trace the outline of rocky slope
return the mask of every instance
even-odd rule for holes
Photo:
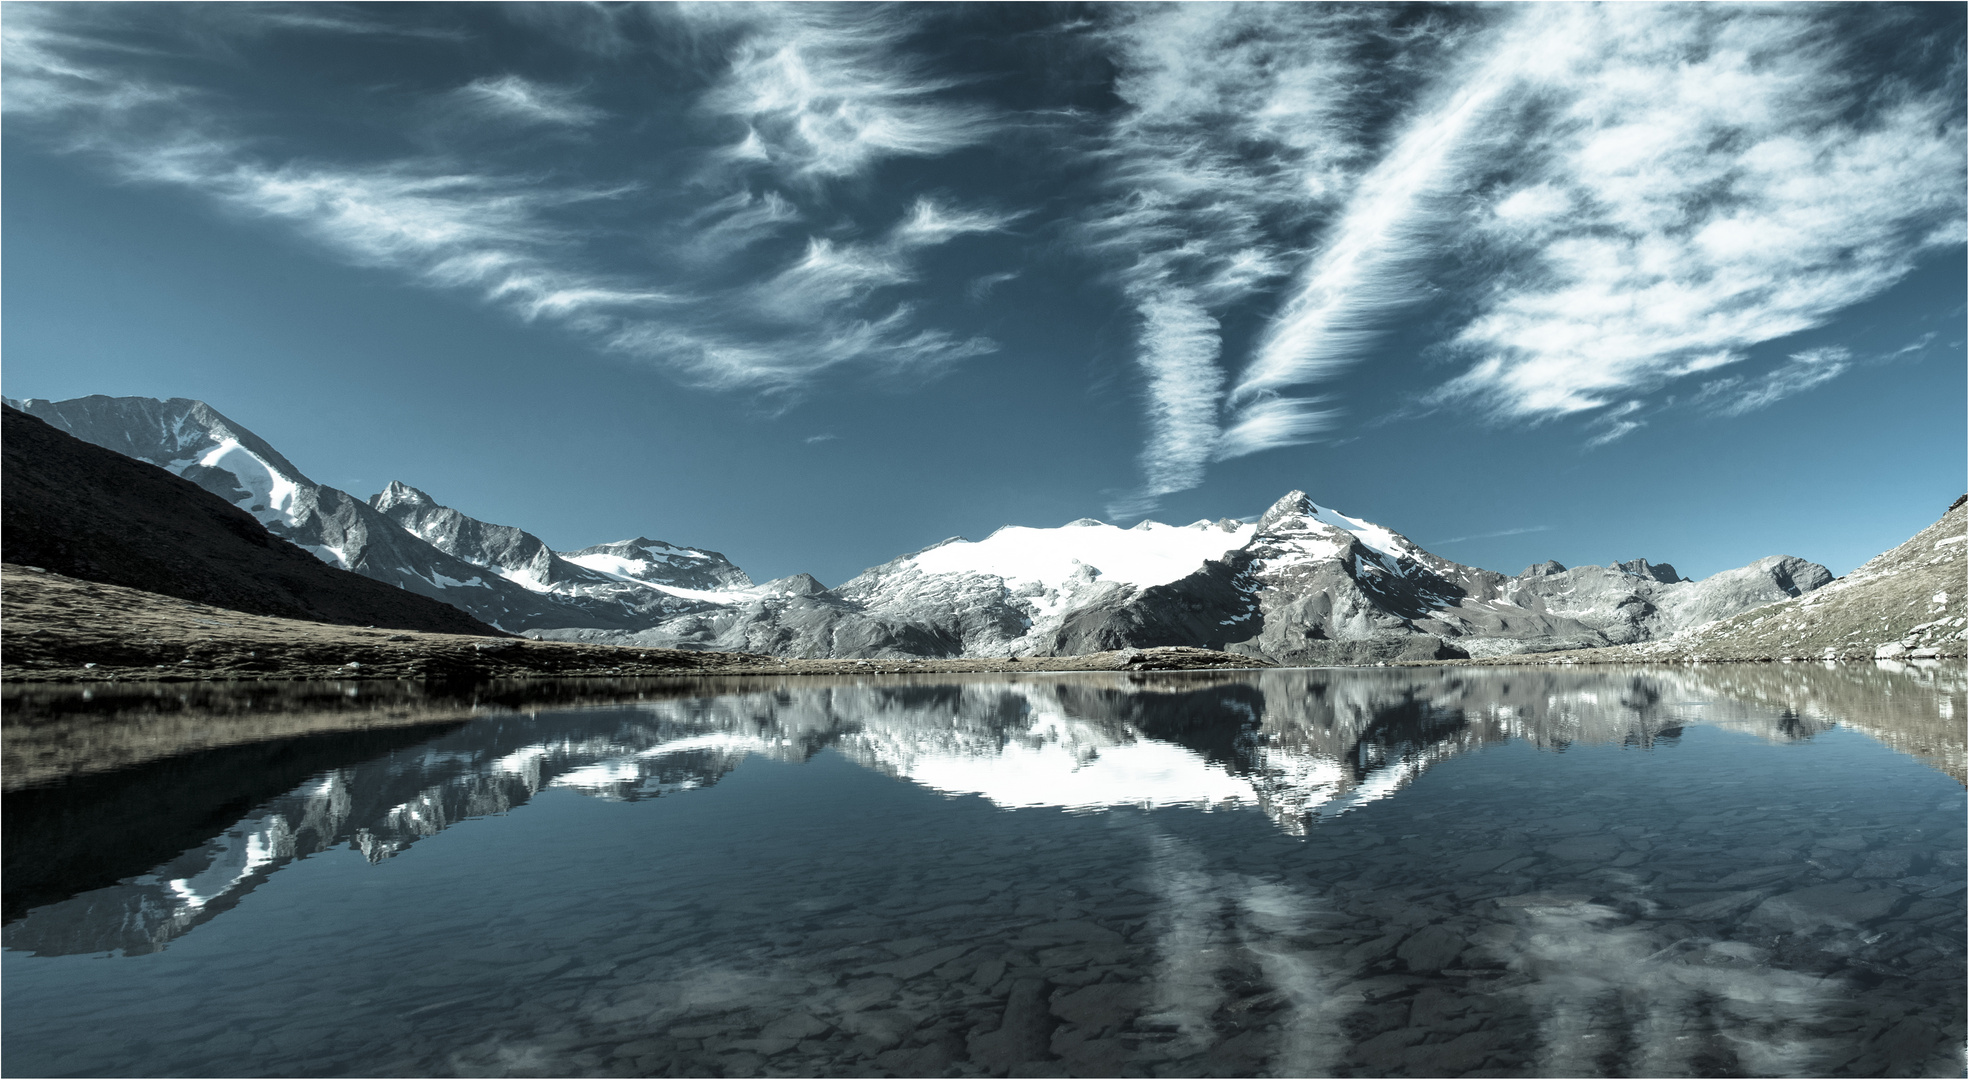
[[[542,540],[516,527],[486,523],[442,505],[417,488],[395,481],[369,500],[369,505],[411,534],[450,555],[487,570],[515,584],[592,614],[598,622],[644,625],[664,617],[727,603],[729,594],[753,588],[750,578],[721,554],[641,537],[565,553],[552,551]]]
[[[448,603],[504,630],[557,627],[637,628],[648,625],[653,616],[704,607],[704,602],[651,587],[668,581],[661,574],[639,579],[594,570],[562,557],[522,530],[482,523],[439,505],[418,490],[396,483],[368,502],[313,481],[263,439],[199,400],[95,396],[55,402],[36,398],[8,403],[72,435],[182,476],[254,516],[269,530],[334,566]],[[697,553],[733,581],[749,585],[742,573],[714,553]],[[703,570],[694,566],[679,576],[688,581],[707,580]]]
[[[642,631],[562,630],[535,634],[550,639],[812,656],[1059,656],[1129,647],[1180,646],[1220,649],[1280,664],[1353,664],[1603,646],[1664,636],[1696,624],[1807,592],[1832,579],[1824,568],[1792,557],[1774,557],[1694,583],[1647,560],[1572,569],[1547,562],[1513,578],[1441,559],[1391,530],[1337,513],[1293,491],[1254,523],[1201,521],[1180,528],[1147,521],[1127,530],[1086,519],[1055,529],[1004,528],[980,543],[956,538],[871,569],[831,591],[808,579],[777,582],[725,604],[665,619]]]
[[[230,611],[330,623],[464,634],[496,635],[496,631],[456,608],[328,565],[268,531],[258,520],[190,482],[154,466],[80,440],[10,408],[0,407],[0,446],[4,452],[5,488],[0,494],[0,522],[7,560],[96,581],[129,586]],[[121,612],[105,610],[99,628],[115,634],[129,628]],[[33,620],[20,610],[7,611],[8,627],[31,628]]]
[[[1969,544],[1969,507],[1960,499],[1935,523],[1901,545],[1869,561],[1854,572],[1804,596],[1744,612],[1654,641],[1582,653],[1561,653],[1540,659],[1562,662],[1691,662],[1766,660],[1924,660],[1969,654],[1969,618],[1965,618],[1965,592],[1969,590],[1969,566],[1964,550]]]

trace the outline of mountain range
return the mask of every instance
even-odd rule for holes
[[[1824,567],[1792,556],[1775,556],[1695,582],[1646,559],[1572,569],[1547,561],[1512,577],[1439,558],[1392,530],[1330,509],[1294,490],[1252,522],[1228,519],[1172,526],[1146,520],[1127,530],[1088,518],[1050,529],[1008,525],[981,541],[954,538],[882,564],[832,589],[804,573],[758,585],[719,552],[642,537],[560,553],[524,529],[479,521],[400,481],[365,500],[313,481],[263,439],[198,400],[93,396],[57,402],[31,398],[7,403],[76,437],[156,465],[217,495],[326,563],[451,604],[499,629],[550,639],[823,658],[1040,657],[1172,645],[1221,649],[1281,664],[1312,665],[1491,656],[1655,641],[1820,588],[1834,579]]]

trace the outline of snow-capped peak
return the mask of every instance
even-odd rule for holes
[[[1424,553],[1410,541],[1391,530],[1367,521],[1353,518],[1315,503],[1302,491],[1295,490],[1279,500],[1260,519],[1257,528],[1260,533],[1271,533],[1282,528],[1292,528],[1294,518],[1320,524],[1349,534],[1365,547],[1383,556],[1392,563],[1405,559],[1418,560]]]
[[[438,505],[432,497],[423,491],[399,481],[392,480],[383,490],[369,500],[370,504],[377,509],[386,513],[397,506],[422,507],[434,507]]]
[[[1244,545],[1255,532],[1251,525],[1231,531],[1200,530],[1146,521],[1126,530],[1091,519],[1081,519],[1056,529],[1004,526],[983,541],[952,540],[911,557],[917,568],[927,574],[982,574],[1000,577],[1013,592],[1034,584],[1048,590],[1060,590],[1091,569],[1096,579],[1143,588],[1169,583],[1197,571],[1206,560],[1216,559]]]
[[[593,571],[621,579],[667,586],[682,586],[698,590],[749,589],[754,584],[747,575],[718,552],[684,547],[642,536],[633,539],[597,545],[560,556],[568,561]]]

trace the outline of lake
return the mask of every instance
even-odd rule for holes
[[[1959,666],[1767,664],[1653,668],[1323,669],[1151,674],[721,679],[488,687],[451,694],[405,684],[8,690],[1,1069],[9,1076],[801,1075],[1100,1076],[1958,1076],[1964,1074],[1964,674]]]

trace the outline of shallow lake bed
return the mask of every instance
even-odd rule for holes
[[[4,1071],[13,1075],[1950,1075],[1962,1073],[1964,896],[1961,673],[1944,669],[1735,665],[1708,669],[1323,670],[954,678],[706,681],[611,704],[506,705],[326,745],[319,736],[205,750],[9,793]],[[252,785],[273,774],[301,777],[263,796]]]

